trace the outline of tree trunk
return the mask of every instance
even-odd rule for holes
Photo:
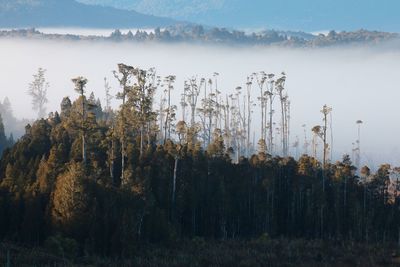
[[[114,176],[114,139],[112,139],[111,143],[110,160],[110,164],[109,168],[111,180],[114,186],[116,183]]]
[[[82,139],[82,153],[83,163],[86,164],[86,149],[85,140],[85,136],[83,132]]]
[[[270,110],[269,115],[270,115],[269,128],[269,135],[270,133],[269,140],[269,146],[271,156],[273,153],[273,99],[271,94],[270,99],[270,107],[269,105]]]
[[[81,94],[82,102],[82,125],[81,123],[82,129],[82,156],[83,162],[86,166],[86,152],[85,135],[85,130],[84,126],[85,116],[85,98],[83,94],[84,93]],[[83,92],[83,88],[81,88],[81,91]]]
[[[172,197],[172,211],[174,215],[175,208],[176,190],[176,185],[177,173],[178,163],[179,159],[178,156],[175,156],[174,167],[173,176],[173,180]]]
[[[122,141],[121,144],[121,182],[124,183],[125,183],[125,177],[124,173],[125,167],[125,148],[124,141]]]
[[[144,143],[143,141],[144,137],[144,131],[143,127],[144,129],[143,124],[140,129],[140,155],[141,157],[143,153]]]

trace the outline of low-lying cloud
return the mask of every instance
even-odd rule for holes
[[[298,136],[302,144],[303,136],[302,124],[306,124],[308,129],[317,124],[322,124],[320,109],[325,103],[333,107],[334,151],[336,158],[345,153],[351,154],[352,144],[357,138],[356,120],[360,119],[365,122],[362,127],[362,159],[365,164],[374,165],[384,162],[400,165],[400,145],[398,141],[400,134],[400,127],[397,122],[400,111],[399,101],[400,97],[400,50],[391,49],[345,48],[320,49],[246,48],[232,48],[189,45],[172,45],[74,42],[62,42],[22,40],[0,40],[0,99],[8,96],[18,117],[35,118],[31,108],[31,100],[27,94],[28,85],[32,80],[32,76],[40,66],[47,69],[47,78],[50,84],[48,111],[58,110],[61,99],[65,96],[76,97],[70,78],[82,75],[89,79],[87,92],[93,91],[102,101],[104,97],[104,76],[111,82],[113,93],[119,90],[111,71],[116,69],[116,64],[121,62],[143,68],[155,67],[159,75],[164,76],[172,74],[178,76],[174,92],[178,104],[178,97],[182,91],[184,80],[194,76],[210,78],[215,71],[220,74],[218,83],[223,92],[232,92],[236,87],[245,85],[247,75],[263,70],[268,73],[279,73],[284,70],[287,74],[287,88],[292,104],[292,141]],[[119,105],[118,101],[114,100],[114,106]],[[254,99],[258,92],[255,88]],[[311,130],[307,134],[311,138]]]

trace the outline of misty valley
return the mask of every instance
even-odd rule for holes
[[[143,267],[164,266],[335,267],[400,266],[400,127],[398,123],[400,90],[400,30],[396,11],[400,6],[395,0],[387,0],[384,5],[375,0],[354,3],[298,0],[278,3],[268,0],[197,1],[109,0],[0,0],[0,266],[138,266]]]

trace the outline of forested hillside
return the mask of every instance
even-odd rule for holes
[[[261,0],[254,0],[250,2],[245,0],[174,0],[77,0],[83,3],[112,6],[125,9],[135,10],[143,13],[173,18],[198,23],[223,27],[246,28],[268,28],[288,30],[317,31],[333,29],[334,30],[354,30],[362,28],[371,30],[373,29],[400,32],[400,25],[396,15],[399,8],[399,2],[395,0],[387,0],[383,2],[376,0],[355,0],[351,1],[341,0],[289,0],[283,1]]]
[[[32,27],[70,27],[89,28],[142,27],[160,27],[170,25],[176,22],[172,19],[162,18],[149,15],[145,15],[134,11],[122,10],[110,7],[92,6],[79,3],[74,0],[0,0],[0,28],[7,28]]]
[[[400,35],[396,33],[392,33],[360,30],[353,32],[339,32],[331,31],[327,34],[314,35],[303,32],[291,32],[268,30],[261,32],[248,34],[243,31],[231,30],[224,28],[214,28],[206,29],[200,25],[177,25],[163,29],[157,28],[153,31],[139,30],[123,33],[119,30],[111,31],[109,36],[91,36],[68,34],[61,34],[43,33],[35,29],[4,30],[0,30],[0,39],[22,39],[32,40],[81,41],[85,41],[98,42],[103,41],[114,42],[137,43],[189,44],[206,45],[229,45],[233,46],[274,47],[315,48],[349,46],[374,47],[381,45],[396,48],[400,39]]]
[[[236,88],[235,92],[225,97],[218,89],[218,73],[209,79],[192,78],[186,82],[180,103],[174,105],[171,96],[176,76],[158,77],[153,69],[147,71],[120,63],[114,74],[120,85],[120,107],[114,111],[109,104],[112,97],[106,80],[105,87],[107,101],[103,104],[93,95],[85,91],[87,81],[83,76],[73,79],[70,87],[76,90],[76,99],[63,98],[60,110],[27,126],[25,135],[12,147],[5,150],[0,163],[0,240],[31,246],[43,246],[51,249],[55,254],[71,258],[88,255],[127,259],[136,255],[142,247],[191,240],[209,242],[220,240],[267,240],[279,238],[343,242],[379,245],[395,244],[400,241],[400,220],[398,179],[400,170],[384,163],[375,174],[366,167],[356,166],[346,154],[341,161],[331,162],[329,154],[328,121],[331,108],[323,106],[321,124],[312,128],[314,135],[313,151],[296,159],[291,155],[290,140],[290,102],[285,88],[286,74],[254,73],[248,77],[247,88]],[[162,90],[159,106],[155,105],[156,90]],[[254,116],[257,105],[261,118]],[[253,130],[257,131],[258,141],[254,139]],[[280,251],[277,243],[272,251]],[[0,148],[2,143],[0,123]]]

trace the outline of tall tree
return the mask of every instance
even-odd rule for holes
[[[191,138],[191,143],[194,144],[196,139],[196,135],[198,131],[198,126],[196,123],[196,114],[198,99],[201,89],[205,83],[205,79],[201,79],[199,83],[196,77],[194,77],[185,82],[184,87],[184,95],[186,96],[188,105],[190,106],[191,114],[190,127],[189,132],[192,139]]]
[[[259,102],[260,100],[261,120],[261,128],[260,126],[261,132],[261,139],[266,140],[266,124],[265,126],[266,119],[266,115],[268,96],[265,90],[266,90],[265,86],[267,81],[267,75],[264,71],[259,73],[254,73],[252,76],[254,77],[255,75],[260,92],[260,96],[258,98]],[[250,85],[250,81],[248,81],[249,86]]]
[[[358,171],[360,171],[361,157],[361,126],[363,123],[363,121],[361,120],[357,120],[356,123],[358,132],[356,144],[357,144],[356,150],[355,165],[357,167]]]
[[[135,80],[132,90],[128,94],[128,103],[131,108],[131,123],[139,129],[140,149],[140,155],[143,155],[145,140],[145,136],[147,136],[147,142],[150,143],[150,135],[154,130],[152,126],[156,121],[156,112],[153,111],[153,103],[154,95],[159,84],[159,80],[157,76],[154,68],[147,70],[143,70],[138,68],[133,70],[133,76]]]
[[[269,138],[268,147],[270,154],[273,154],[274,150],[274,141],[273,132],[274,128],[273,117],[274,113],[273,104],[275,96],[275,78],[274,80],[275,74],[267,74],[267,88],[265,94],[267,97],[268,95],[269,103],[269,121],[268,125],[269,133]]]
[[[323,165],[323,169],[325,170],[327,166],[327,158],[329,147],[328,140],[327,142],[328,124],[328,116],[331,112],[333,108],[326,106],[328,105],[324,105],[321,111],[323,115],[323,126],[318,125],[312,128],[312,130],[316,136],[320,137],[323,143],[323,162],[322,160]]]
[[[86,114],[86,109],[85,104],[86,100],[85,93],[85,87],[88,81],[87,79],[81,76],[72,79],[72,83],[73,82],[75,86],[74,88],[76,92],[80,95],[81,99],[81,124],[82,152],[82,159],[84,164],[86,164],[87,157],[86,156],[86,140],[85,142],[86,134],[85,124]]]
[[[111,100],[112,102],[113,97],[111,93],[111,87],[107,79],[108,78],[104,78],[104,82],[105,98],[105,108],[104,110],[106,115],[105,119],[107,123],[109,119],[113,119],[109,117],[113,116],[112,115]]]
[[[280,102],[281,110],[281,136],[282,152],[283,156],[288,156],[288,96],[283,94],[285,87],[286,78],[285,73],[282,73],[282,76],[276,80],[276,90],[277,90]]]
[[[29,88],[28,93],[32,98],[32,106],[34,110],[38,112],[38,118],[43,118],[46,114],[46,105],[48,101],[47,96],[47,91],[49,87],[49,83],[46,80],[45,76],[46,70],[41,68],[39,68],[36,74],[33,75],[34,80],[29,84]]]
[[[321,111],[321,112],[323,115],[323,120],[324,124],[323,128],[322,137],[324,146],[323,149],[323,165],[324,171],[326,168],[328,151],[329,147],[327,140],[328,122],[328,115],[331,113],[332,109],[333,108],[326,106],[328,105],[324,105]]]
[[[253,113],[252,109],[253,103],[251,97],[253,80],[253,76],[248,76],[247,79],[246,85],[247,91],[247,123],[246,135],[247,133],[246,142],[246,154],[249,158],[251,149],[250,150],[251,137],[251,133],[252,111]],[[265,143],[265,139],[263,139],[263,137],[260,138],[264,140],[264,144]]]
[[[119,113],[118,130],[120,138],[121,148],[121,182],[125,183],[125,173],[124,175],[125,170],[126,148],[126,127],[127,121],[126,123],[127,111],[128,113],[126,102],[128,93],[132,90],[131,79],[135,70],[132,66],[130,66],[120,63],[118,66],[118,71],[113,72],[114,76],[118,81],[122,90],[122,91],[117,94],[117,98],[122,100],[121,108]]]
[[[173,85],[176,79],[176,76],[170,75],[165,78],[165,88],[164,92],[166,95],[167,109],[166,107],[165,113],[166,113],[164,125],[164,142],[165,144],[166,140],[171,138],[171,129],[172,123],[175,118],[175,113],[177,108],[176,106],[171,104],[171,92],[174,88],[174,86]]]

